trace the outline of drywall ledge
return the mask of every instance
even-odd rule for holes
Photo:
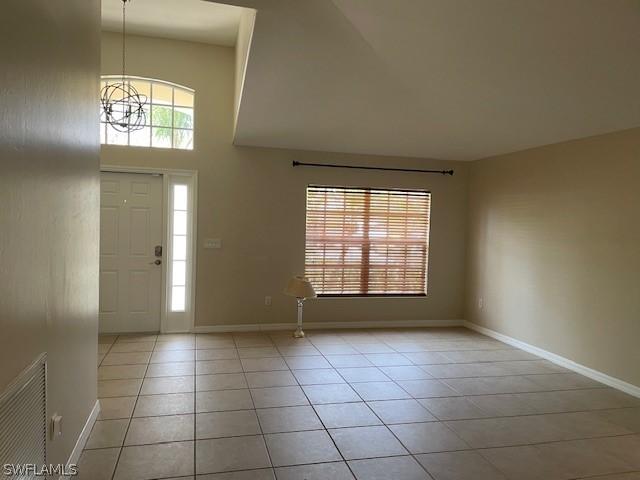
[[[322,322],[305,322],[303,326],[304,330],[325,329],[346,329],[369,328],[400,328],[423,327],[457,327],[464,326],[464,320],[411,320],[407,321],[384,321]],[[235,332],[262,331],[296,330],[296,323],[272,323],[270,324],[249,324],[206,326],[196,326],[193,331],[195,333],[212,333]]]
[[[73,464],[77,465],[80,459],[80,457],[99,414],[100,410],[100,405],[99,400],[96,400],[93,408],[89,415],[85,424],[78,438],[67,463],[67,467]],[[67,479],[73,477],[65,476],[60,476],[59,480]]]
[[[577,363],[569,359],[524,342],[465,320],[462,324],[468,328],[538,356],[580,374],[611,387],[622,391],[633,396],[640,398],[640,387]]]
[[[254,9],[245,8],[242,13],[238,30],[235,52],[235,81],[234,104],[233,131],[233,137],[235,140],[235,136],[245,79],[251,47],[257,11]]]

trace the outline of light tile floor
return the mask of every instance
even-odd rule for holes
[[[310,331],[306,339],[293,339],[288,332],[221,334],[131,335],[100,336],[98,370],[101,411],[79,463],[80,479],[149,480],[153,479],[242,480],[354,479],[363,480],[505,480],[559,480],[585,478],[605,480],[640,480],[640,400],[607,387],[534,356],[467,329],[415,329]]]

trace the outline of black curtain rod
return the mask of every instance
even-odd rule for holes
[[[432,173],[446,175],[453,175],[455,170],[440,170],[418,169],[393,168],[385,167],[356,166],[350,165],[328,164],[298,162],[300,161],[293,161],[291,166],[295,167],[299,166],[316,167],[338,168],[353,169],[375,170],[386,171],[410,172],[421,173]]]

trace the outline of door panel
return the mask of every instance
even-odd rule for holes
[[[118,272],[102,270],[100,273],[100,296],[99,307],[101,313],[117,313],[118,297]]]
[[[162,244],[162,176],[103,172],[101,176],[101,235],[100,258],[100,332],[154,332],[160,329],[162,265],[156,265],[155,247]]]
[[[132,207],[129,212],[130,223],[129,236],[130,240],[129,245],[130,247],[129,252],[132,257],[146,256],[148,253],[149,240],[148,235],[150,228],[150,219],[151,213],[150,209],[146,208]]]
[[[109,207],[101,206],[101,227],[100,250],[101,256],[113,256],[117,255],[118,235],[118,207]]]

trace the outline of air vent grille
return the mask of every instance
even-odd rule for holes
[[[18,376],[0,396],[0,467],[8,464],[17,466],[31,464],[41,466],[46,464],[46,443],[47,427],[46,396],[46,354],[41,354],[35,362]],[[22,475],[15,475],[8,478],[19,480],[35,478],[31,471]]]

